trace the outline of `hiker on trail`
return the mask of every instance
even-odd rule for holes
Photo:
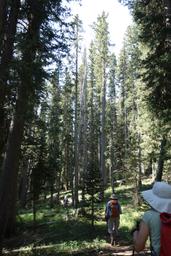
[[[108,230],[109,235],[110,233],[111,245],[114,245],[115,239],[117,236],[118,238],[118,230],[120,223],[120,214],[122,213],[120,204],[116,195],[114,194],[112,194],[107,203],[105,211],[105,218],[107,222]]]
[[[134,250],[138,252],[142,251],[145,247],[146,242],[149,236],[150,238],[151,256],[171,256],[171,185],[165,182],[155,182],[152,189],[141,192],[144,199],[149,205],[152,208],[145,212],[143,216],[138,229],[133,232],[133,236]]]

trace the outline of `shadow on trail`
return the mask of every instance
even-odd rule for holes
[[[34,256],[43,255],[65,256],[70,255],[84,256],[89,255],[99,255],[99,251],[107,251],[114,250],[109,243],[109,236],[107,233],[107,229],[105,221],[100,225],[96,225],[93,230],[89,222],[85,220],[86,221],[72,220],[67,221],[61,220],[54,221],[50,223],[45,223],[37,226],[34,230],[25,228],[24,232],[10,239],[5,241],[4,247],[9,253],[5,255],[30,255]],[[59,244],[67,244],[72,246],[76,242],[77,244],[86,243],[90,245],[96,239],[100,241],[106,242],[107,249],[96,248],[86,249],[85,248],[76,252],[71,253],[59,250]],[[130,246],[129,231],[125,228],[121,228],[120,231],[119,243],[119,247],[126,246]],[[29,253],[24,252],[24,248],[29,248]]]

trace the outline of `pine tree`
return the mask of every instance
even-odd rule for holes
[[[55,0],[51,1],[47,0],[43,2],[41,1],[35,1],[30,0],[24,1],[20,12],[21,16],[21,20],[24,19],[27,25],[17,30],[16,56],[16,63],[15,70],[17,74],[18,82],[17,90],[15,91],[16,103],[13,109],[13,117],[7,143],[4,161],[1,174],[0,199],[1,204],[0,215],[1,240],[5,234],[11,235],[15,228],[16,205],[17,193],[17,182],[19,166],[20,153],[27,113],[33,109],[36,97],[40,96],[43,83],[48,73],[43,69],[45,65],[49,64],[52,59],[55,60],[54,48],[61,52],[63,48],[63,54],[66,50],[66,40],[63,41],[63,30],[61,30],[61,23],[66,29],[66,23],[64,22],[66,11],[67,10],[60,5],[63,3]],[[55,21],[57,22],[57,26],[53,26]]]
[[[74,162],[74,154],[73,150],[74,138],[74,131],[73,127],[74,119],[74,95],[73,97],[74,89],[74,85],[69,71],[66,67],[64,74],[64,84],[61,93],[61,101],[62,117],[62,121],[61,126],[63,127],[62,134],[62,142],[61,146],[62,150],[62,180],[64,187],[65,190],[71,189],[73,192],[73,184]]]
[[[166,123],[170,118],[170,104],[171,106],[170,97],[171,93],[170,88],[170,81],[171,79],[169,65],[170,67],[170,45],[168,44],[167,35],[166,19],[164,5],[163,1],[151,1],[145,6],[142,4],[137,2],[134,12],[134,17],[137,24],[140,32],[139,37],[141,40],[142,44],[146,47],[146,51],[143,56],[142,67],[143,65],[144,71],[142,77],[143,80],[149,93],[148,97],[151,109],[156,115],[159,119],[162,118]]]
[[[107,107],[107,134],[108,134],[107,138],[107,142],[108,150],[107,149],[108,154],[109,164],[110,180],[113,192],[114,192],[114,181],[116,177],[116,171],[118,174],[120,158],[118,147],[118,137],[119,139],[118,132],[119,134],[118,127],[117,113],[118,111],[117,107],[116,78],[116,65],[117,65],[116,61],[116,57],[113,53],[110,58],[109,71],[109,83]]]
[[[164,1],[150,1],[145,7],[142,3],[136,3],[134,11],[134,17],[139,29],[139,36],[142,45],[145,50],[142,54],[142,60],[141,64],[142,68],[141,77],[144,84],[148,92],[147,97],[149,105],[151,112],[155,115],[158,120],[162,120],[163,124],[159,124],[163,126],[161,138],[160,151],[160,156],[162,159],[166,159],[166,152],[162,147],[167,144],[168,131],[166,127],[170,120],[170,94],[171,96],[170,83],[171,79],[169,65],[170,67],[170,48],[168,27],[166,21],[167,17],[164,6],[168,4]],[[159,159],[158,170],[158,174],[160,171],[160,180],[162,176],[163,166]]]
[[[131,170],[131,175],[135,182],[135,195],[138,195],[138,192],[141,185],[142,161],[141,135],[141,128],[138,122],[139,120],[140,108],[138,100],[139,100],[138,89],[138,81],[140,66],[139,67],[140,59],[140,54],[137,33],[138,35],[138,31],[135,25],[128,28],[127,34],[124,40],[124,45],[121,57],[120,56],[119,70],[118,77],[121,88],[121,120],[120,124],[123,131],[124,139],[122,142],[124,146],[123,154],[125,175],[130,175],[129,170]],[[137,196],[137,202],[138,198]]]
[[[62,118],[61,97],[61,89],[59,81],[60,71],[60,65],[57,70],[54,72],[54,76],[52,80],[51,89],[51,100],[48,120],[48,159],[49,165],[48,163],[49,170],[47,182],[48,182],[50,188],[50,192],[51,198],[50,202],[51,208],[53,205],[53,195],[55,191],[54,189],[56,185],[57,198],[56,196],[57,202],[59,202],[60,190],[61,184],[62,162],[62,150],[61,146],[62,140],[61,142],[62,134],[62,124],[61,126]]]
[[[8,100],[7,100],[11,94],[11,90],[9,90],[7,83],[9,82],[10,78],[10,72],[9,72],[12,65],[13,54],[14,44],[15,39],[18,20],[20,4],[20,0],[16,0],[9,2],[2,0],[1,0],[0,5],[0,136],[0,169],[2,165],[1,163],[2,159],[1,158],[5,150],[5,145],[9,129],[9,125],[7,107],[9,104]]]
[[[78,198],[78,185],[79,167],[79,156],[78,147],[79,143],[78,132],[78,115],[79,111],[78,109],[79,91],[79,87],[78,89],[79,84],[78,69],[79,51],[80,45],[79,47],[80,40],[81,26],[82,24],[78,16],[78,14],[75,18],[74,24],[75,26],[75,70],[74,74],[75,78],[75,120],[74,127],[75,131],[74,132],[75,136],[74,149],[74,155],[75,163],[74,167],[73,184],[74,185],[73,190],[74,188],[73,199],[74,207],[77,208],[79,199]]]
[[[86,170],[83,174],[83,175],[85,190],[90,196],[91,206],[91,216],[92,226],[94,226],[94,212],[95,194],[100,191],[101,191],[101,178],[99,169],[98,152],[98,148],[99,130],[98,125],[99,121],[98,117],[99,117],[97,108],[96,97],[96,92],[95,71],[94,67],[95,63],[95,46],[93,42],[92,41],[90,46],[89,53],[88,66],[89,68],[87,86],[87,159]]]
[[[88,150],[87,135],[88,122],[87,113],[87,103],[88,99],[87,80],[87,76],[88,70],[87,72],[88,67],[87,62],[87,58],[86,49],[84,49],[82,64],[80,67],[79,77],[80,85],[80,106],[79,121],[78,132],[79,142],[78,146],[79,158],[79,171],[80,175],[79,184],[81,184],[80,188],[82,189],[82,199],[84,200],[85,189],[84,178],[85,175],[87,170],[87,163],[88,155],[87,148]]]
[[[99,165],[102,181],[102,189],[103,191],[106,184],[106,161],[105,157],[106,151],[106,102],[107,80],[108,78],[107,75],[107,71],[109,64],[109,34],[108,27],[107,16],[103,11],[102,15],[98,16],[97,21],[94,25],[95,37],[94,43],[95,51],[95,64],[94,69],[95,69],[96,93],[96,98],[98,114],[99,134]]]

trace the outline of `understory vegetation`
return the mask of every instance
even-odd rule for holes
[[[16,236],[4,242],[4,253],[8,255],[67,255],[95,255],[104,250],[109,246],[109,238],[107,232],[107,228],[104,216],[105,205],[111,193],[110,189],[105,190],[105,199],[99,203],[98,196],[95,203],[95,225],[92,227],[89,201],[87,197],[85,202],[80,202],[80,208],[74,209],[69,203],[67,207],[57,205],[50,209],[49,199],[40,201],[37,204],[36,222],[34,222],[33,217],[32,209],[25,209],[18,212],[17,223],[17,231]],[[118,243],[121,246],[130,246],[131,248],[132,242],[131,231],[135,224],[136,220],[140,218],[146,207],[146,206],[142,201],[140,206],[134,208],[133,193],[133,187],[130,185],[120,185],[115,189],[121,204],[123,213],[121,216],[120,231]],[[143,188],[148,188],[150,185],[144,185]]]

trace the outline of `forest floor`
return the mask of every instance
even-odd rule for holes
[[[44,245],[38,246],[40,245],[30,247],[26,247],[22,249],[12,249],[13,248],[11,247],[16,247],[16,243],[15,246],[14,246],[15,240],[12,241],[11,246],[10,244],[11,249],[6,249],[3,251],[3,255],[6,256],[19,256],[32,255],[36,256],[40,255],[55,256],[70,256],[68,255],[77,256],[125,256],[123,255],[128,256],[136,255],[143,256],[151,255],[149,251],[147,249],[140,253],[138,255],[135,251],[133,255],[133,249],[132,245],[129,245],[126,241],[119,239],[115,245],[113,246],[109,244],[111,243],[106,242],[100,249],[100,245],[98,248],[86,249],[85,248],[82,250],[74,252],[75,251],[69,252],[58,252],[55,250],[55,245]],[[22,239],[22,237],[20,241],[21,243]]]
[[[133,255],[132,242],[132,238],[130,234],[131,229],[135,226],[136,219],[139,218],[144,211],[145,207],[143,204],[139,207],[133,207],[133,191],[132,186],[119,186],[117,192],[122,208],[123,213],[121,216],[121,221],[119,237],[114,247],[110,245],[109,236],[107,233],[107,227],[104,218],[104,212],[106,201],[112,191],[106,190],[105,199],[102,203],[97,202],[95,208],[95,217],[94,228],[91,227],[90,208],[89,204],[83,207],[85,211],[84,213],[76,214],[74,209],[70,206],[66,209],[62,205],[51,208],[47,202],[37,206],[37,219],[35,224],[33,221],[32,209],[21,210],[18,217],[17,232],[15,236],[4,241],[3,248],[3,255],[6,256],[63,256],[118,256],[126,255],[125,256]],[[135,255],[150,255],[147,250]],[[146,189],[148,185],[144,184]]]
[[[6,256],[19,256],[32,255],[36,256],[40,255],[55,256],[70,256],[68,255],[77,256],[130,256],[134,255],[145,256],[151,255],[149,251],[147,249],[140,253],[133,252],[133,248],[132,245],[125,245],[129,242],[119,239],[118,240],[115,245],[111,246],[108,242],[104,243],[102,247],[89,249],[84,249],[79,251],[65,252],[58,252],[54,250],[55,246],[53,245],[37,245],[30,247],[26,247],[22,249],[9,249],[9,248],[3,251],[3,255]],[[14,246],[15,248],[14,242],[15,244],[15,240],[14,240],[10,243],[12,247]],[[21,243],[22,239],[22,237],[20,241]]]

